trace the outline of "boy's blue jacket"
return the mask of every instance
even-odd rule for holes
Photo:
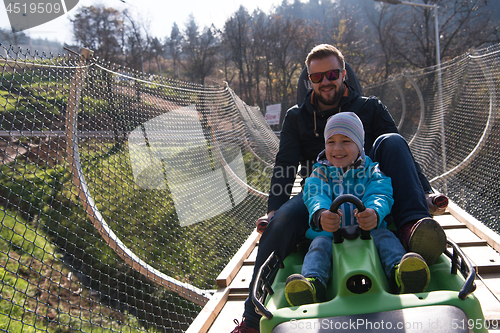
[[[352,194],[360,198],[366,208],[372,208],[378,213],[379,228],[385,228],[387,225],[384,219],[390,212],[394,202],[393,195],[393,191],[391,179],[383,174],[379,169],[378,164],[374,162],[367,156],[365,161],[360,160],[361,164],[356,168],[350,168],[345,172],[340,168],[334,166],[330,166],[326,159],[323,151],[318,157],[318,161],[314,166],[315,168],[311,174],[306,180],[303,195],[304,202],[308,210],[310,227],[305,236],[310,239],[320,235],[332,238],[332,233],[322,231],[313,221],[314,213],[322,209],[329,209],[333,200],[340,195],[345,194]],[[354,206],[347,202],[340,207],[343,213],[341,226],[357,224],[356,220],[353,214]]]

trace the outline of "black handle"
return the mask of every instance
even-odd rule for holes
[[[447,239],[447,244],[450,245],[453,250],[452,254],[447,248],[444,253],[452,260],[451,274],[456,274],[460,269],[460,272],[465,279],[465,281],[458,295],[459,299],[464,300],[476,289],[476,284],[474,283],[476,275],[476,271],[472,264],[468,258],[456,243],[449,239]]]
[[[348,202],[354,204],[358,211],[358,212],[362,212],[366,209],[362,201],[357,197],[353,195],[349,194],[345,194],[337,197],[332,203],[330,207],[330,211],[336,214],[341,204]],[[338,230],[333,233],[333,239],[335,244],[343,243],[343,239],[340,230]],[[369,231],[361,229],[361,239],[368,240],[366,239],[371,239]]]
[[[264,316],[270,321],[273,317],[273,313],[266,308],[264,304],[267,295],[275,294],[271,287],[271,285],[275,278],[277,273],[280,268],[284,268],[283,263],[277,254],[273,251],[266,261],[262,265],[259,269],[256,276],[253,287],[250,294],[252,301],[256,307],[256,312],[259,314]]]

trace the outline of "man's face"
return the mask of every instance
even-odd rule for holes
[[[325,72],[331,70],[340,69],[340,74],[338,80],[331,81],[324,75],[321,81],[317,83],[312,82],[313,89],[319,105],[318,106],[320,111],[322,111],[333,108],[338,106],[345,89],[343,83],[345,75],[345,70],[343,70],[340,61],[334,56],[330,56],[330,57],[318,60],[312,60],[309,66],[309,74]]]

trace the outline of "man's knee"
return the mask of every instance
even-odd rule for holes
[[[298,201],[298,198],[293,198],[282,206],[276,211],[274,216],[272,220],[272,223],[276,222],[277,224],[296,225],[308,224],[308,220],[309,216],[307,208],[301,198]]]
[[[379,147],[383,146],[384,148],[399,147],[402,145],[407,147],[407,143],[406,141],[400,134],[396,133],[387,133],[379,136],[376,140],[374,144],[374,147]]]
[[[396,133],[387,133],[379,136],[373,145],[372,149],[370,153],[370,157],[375,160],[377,160],[377,156],[385,152],[401,152],[409,149],[408,145],[406,141],[400,134]]]
[[[287,235],[291,235],[295,233],[305,233],[304,229],[308,227],[308,218],[300,215],[298,215],[291,211],[286,210],[282,211],[278,210],[266,228],[267,233],[273,233],[277,237],[283,237]]]

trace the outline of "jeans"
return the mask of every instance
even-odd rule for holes
[[[430,186],[423,176],[419,177],[412,155],[405,139],[398,134],[393,133],[382,135],[376,140],[369,154],[370,158],[380,164],[380,168],[387,176],[391,177],[394,191],[394,205],[391,214],[398,231],[404,223],[430,216],[424,192],[424,187],[429,190]],[[259,269],[273,251],[276,251],[281,259],[285,258],[290,252],[298,240],[302,238],[309,227],[308,220],[309,216],[301,193],[281,206],[275,213],[275,215],[265,230],[260,240],[252,278],[249,288],[251,293],[245,302],[244,317],[248,325],[258,330],[260,317],[255,311],[255,307],[251,299],[251,295],[255,278]]]
[[[394,203],[391,212],[392,219],[397,229],[400,230],[401,226],[408,222],[418,220],[425,217],[430,217],[424,191],[426,192],[431,190],[429,183],[421,173],[420,168],[416,168],[414,160],[406,141],[401,135],[393,133],[381,135],[376,140],[370,152],[369,157],[374,161],[378,162],[381,170],[392,179]]]
[[[331,276],[332,256],[332,239],[324,236],[319,236],[314,238],[310,245],[309,249],[304,258],[301,274],[305,277],[316,277],[325,287]]]
[[[301,274],[305,277],[315,277],[326,286],[331,276],[332,268],[332,239],[324,236],[318,236],[313,240],[305,257]],[[378,252],[382,266],[387,277],[389,278],[393,267],[401,261],[406,252],[397,237],[389,230],[383,228],[379,229],[375,229],[370,232]]]
[[[309,226],[308,221],[309,218],[308,211],[303,201],[302,193],[299,193],[284,204],[278,209],[266,228],[259,242],[258,250],[251,282],[249,287],[250,291],[249,296],[245,302],[245,308],[243,316],[247,324],[255,329],[259,330],[259,321],[261,316],[255,312],[255,306],[251,300],[253,285],[259,269],[273,251],[277,253],[281,259],[284,259],[291,251],[301,238],[303,238]]]

